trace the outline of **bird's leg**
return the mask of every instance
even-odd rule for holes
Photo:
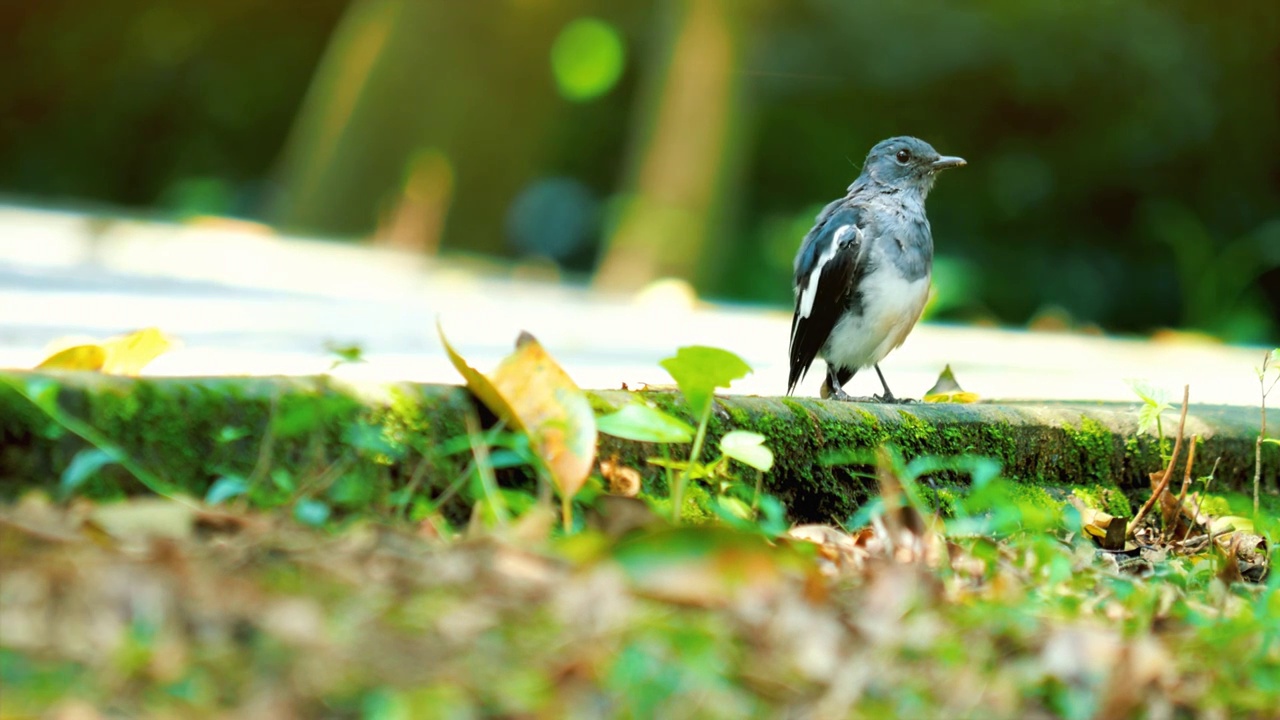
[[[845,402],[875,402],[879,399],[875,397],[866,397],[852,396],[842,390],[842,385],[838,371],[829,365],[827,373],[820,391],[820,397]]]
[[[836,375],[836,371],[833,367],[828,366],[826,376],[820,390],[820,397],[824,399],[829,399],[846,402],[855,400],[851,396],[844,392]]]
[[[881,371],[877,364],[873,366],[881,382],[884,391],[883,395],[875,397],[879,402],[888,403],[909,403],[914,401],[910,399],[899,399],[894,396],[889,388]]]

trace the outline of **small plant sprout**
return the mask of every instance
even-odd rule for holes
[[[1127,381],[1133,391],[1143,402],[1143,406],[1139,412],[1139,433],[1148,433],[1154,428],[1157,434],[1158,442],[1158,450],[1163,461],[1167,463],[1169,459],[1165,446],[1165,436],[1163,431],[1162,416],[1164,412],[1172,409],[1170,402],[1170,395],[1166,389],[1158,387],[1147,381],[1133,379]]]
[[[666,469],[671,496],[673,523],[680,523],[685,488],[691,478],[712,478],[726,476],[730,458],[762,472],[772,469],[773,453],[763,445],[764,436],[746,431],[731,431],[722,438],[719,445],[721,456],[706,465],[700,461],[716,389],[725,387],[752,372],[750,366],[735,354],[718,348],[691,346],[679,349],[675,355],[660,362],[675,381],[697,421],[696,428],[655,408],[636,402],[598,419],[597,424],[601,432],[635,441],[663,444],[664,457],[649,460]],[[690,443],[692,447],[688,460],[672,460],[666,447],[668,443]],[[756,495],[758,500],[760,483],[758,478]]]
[[[734,381],[742,378],[752,372],[751,367],[736,354],[722,349],[702,346],[687,346],[679,349],[675,355],[660,362],[676,382],[698,422],[689,460],[690,466],[680,472],[672,489],[672,513],[674,522],[679,522],[683,499],[683,491],[689,477],[691,468],[699,462],[714,399],[714,391],[718,388],[727,388]]]

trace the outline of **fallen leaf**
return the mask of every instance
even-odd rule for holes
[[[642,484],[641,474],[634,468],[622,464],[615,458],[600,461],[601,476],[609,483],[609,492],[614,495],[629,497],[634,497],[639,494]]]
[[[671,602],[704,607],[722,607],[743,595],[765,599],[783,590],[783,581],[794,573],[816,572],[817,568],[793,548],[789,553],[771,545],[761,536],[712,526],[695,528],[671,528],[623,538],[615,548],[614,558],[638,593]]]
[[[102,346],[106,351],[106,358],[101,372],[114,375],[135,376],[139,374],[142,368],[175,346],[176,342],[158,329],[153,327],[103,341]]]
[[[142,368],[159,356],[174,347],[176,342],[156,328],[147,328],[126,335],[109,338],[100,342],[78,344],[53,353],[38,365],[36,369],[51,370],[99,371],[106,374],[132,376],[138,375]]]
[[[808,524],[792,527],[786,535],[796,540],[813,543],[819,546],[819,554],[825,562],[819,566],[826,575],[831,576],[844,572],[860,569],[870,553],[856,542],[853,536],[835,527],[821,524]]]
[[[1228,587],[1234,583],[1244,582],[1237,558],[1242,538],[1240,535],[1233,535],[1230,542],[1229,546],[1224,550],[1218,542],[1212,543],[1218,557],[1219,565],[1216,577]]]
[[[468,389],[487,407],[496,415],[509,425],[519,430],[525,430],[518,416],[486,376],[468,365],[465,360],[449,343],[438,318],[437,329],[439,337],[450,361],[463,378]]]
[[[1102,549],[1115,551],[1124,549],[1127,521],[1086,505],[1077,496],[1068,497],[1069,503],[1080,512],[1083,531]]]
[[[588,478],[595,461],[597,430],[594,413],[586,396],[531,334],[522,333],[513,352],[487,377],[470,367],[448,343],[441,326],[436,322],[440,338],[451,361],[466,381],[468,388],[491,410],[515,428],[528,434],[532,448],[544,464],[553,483],[566,503],[566,523],[568,514],[567,504]]]
[[[96,371],[101,370],[108,354],[101,345],[91,344],[73,346],[52,354],[36,366],[36,369],[49,370]]]
[[[933,387],[925,393],[923,401],[933,403],[975,403],[980,399],[978,394],[964,391],[958,383],[949,364],[947,364]]]
[[[159,498],[139,498],[134,500],[96,505],[90,512],[86,524],[103,531],[117,540],[126,540],[141,537],[164,537],[182,539],[190,536],[195,525],[197,510],[196,506]]]
[[[618,538],[632,531],[660,524],[663,520],[642,499],[608,494],[599,496],[588,510],[586,516],[587,526],[611,538]]]

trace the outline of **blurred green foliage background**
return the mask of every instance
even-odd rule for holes
[[[843,193],[872,143],[893,134],[916,134],[971,165],[943,178],[929,201],[938,250],[936,318],[1021,324],[1046,311],[1120,332],[1175,326],[1204,330],[1234,341],[1275,341],[1280,329],[1280,4],[1272,0],[1212,4],[1187,0],[953,1],[781,0],[41,0],[0,6],[0,191],[15,199],[152,209],[178,216],[222,214],[260,220],[287,231],[358,238],[424,253],[464,251],[517,258],[592,276],[599,287],[626,291],[668,274],[688,278],[706,295],[787,305],[791,257],[819,207]]]

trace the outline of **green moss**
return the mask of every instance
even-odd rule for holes
[[[725,404],[721,406],[723,410],[729,417],[729,424],[735,428],[745,428],[750,427],[755,424],[758,431],[767,434],[762,423],[753,423],[754,418],[748,411],[738,406]]]
[[[917,490],[921,498],[929,508],[938,512],[945,517],[954,517],[956,503],[964,497],[966,490],[958,486],[940,484],[932,487],[927,484],[917,485]]]
[[[1133,513],[1129,500],[1117,487],[1098,484],[1090,485],[1070,485],[1070,492],[1081,500],[1086,506],[1106,512],[1117,517],[1131,517]]]
[[[659,410],[680,418],[696,426],[697,420],[693,416],[683,398],[677,391],[658,391],[643,391],[637,394],[644,400],[650,403]]]
[[[1004,468],[1011,468],[1017,458],[1017,441],[1007,420],[977,425],[977,448],[972,443],[964,448],[964,452],[971,452],[979,448],[985,454],[1001,463]]]
[[[1012,493],[1015,499],[1020,502],[1038,508],[1058,510],[1063,504],[1063,500],[1054,497],[1054,493],[1042,485],[1033,483],[1017,482],[1011,483]]]
[[[585,393],[594,413],[598,415],[608,414],[617,410],[621,406],[616,406],[603,398],[599,394],[589,391]]]
[[[880,427],[880,419],[874,414],[862,407],[858,407],[854,410],[861,416],[864,425],[876,427]]]
[[[912,413],[905,410],[899,410],[900,419],[898,426],[891,434],[892,438],[902,447],[918,449],[922,451],[930,451],[936,434],[935,428]]]
[[[1216,517],[1233,514],[1228,499],[1220,495],[1209,494],[1204,496],[1199,505],[1200,511],[1212,517]]]
[[[1114,434],[1096,420],[1084,416],[1078,429],[1068,425],[1063,425],[1063,430],[1076,451],[1076,461],[1079,465],[1080,477],[1104,482],[1112,478],[1112,461],[1115,447]]]

